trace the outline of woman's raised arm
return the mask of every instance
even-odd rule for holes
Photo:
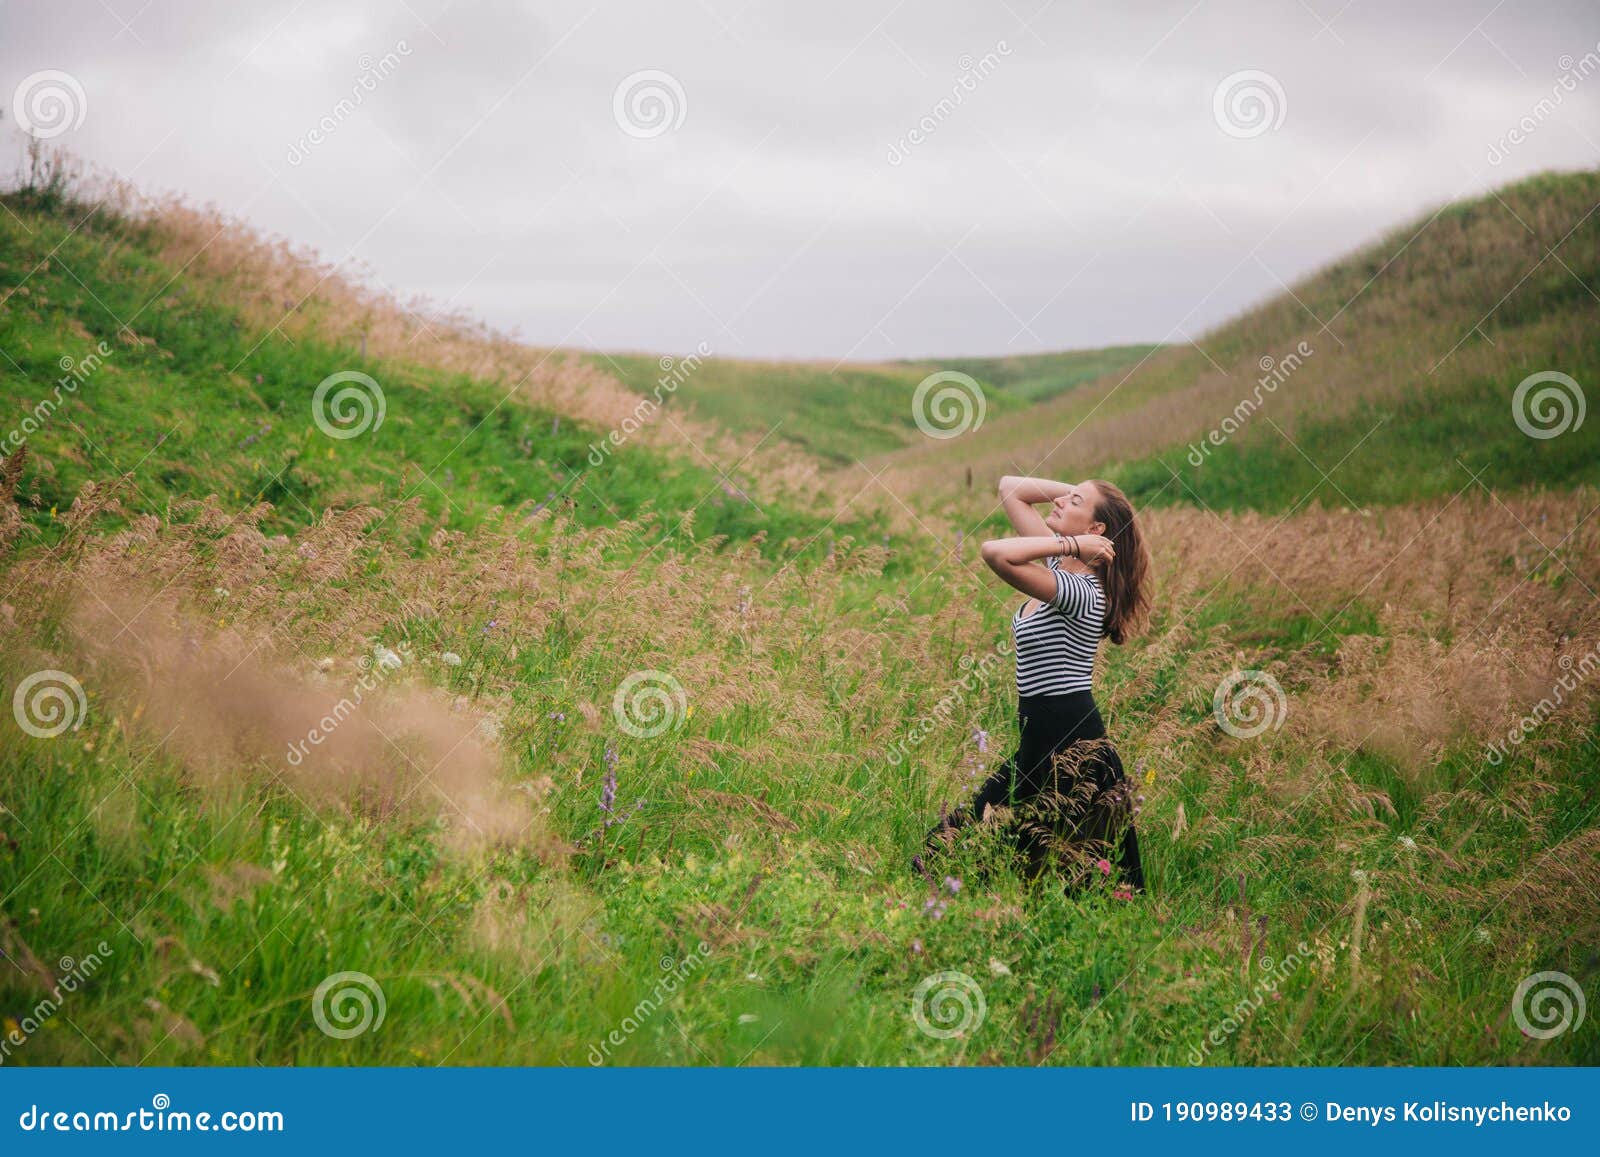
[[[1051,533],[1034,507],[1034,503],[1051,502],[1072,489],[1068,484],[1040,478],[1007,475],[1000,479],[998,490],[1002,505],[1013,528],[1018,535],[1034,537],[1047,535]]]
[[[1036,503],[1051,502],[1072,490],[1071,484],[1042,478],[1006,475],[1000,479],[999,490],[1001,497],[1014,496],[1026,503]]]

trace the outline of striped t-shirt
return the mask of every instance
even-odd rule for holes
[[[1069,572],[1059,567],[1059,555],[1048,559],[1057,586],[1055,596],[1024,617],[1023,611],[1032,600],[1027,600],[1013,615],[1012,626],[1016,658],[1016,684],[1019,695],[1060,694],[1091,689],[1093,667],[1103,627],[1104,597],[1097,575]]]

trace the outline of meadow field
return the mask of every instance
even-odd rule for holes
[[[218,214],[56,174],[6,193],[0,220],[0,823],[0,1062],[19,1065],[1460,1065],[1599,1063],[1600,908],[1600,422],[1583,414],[1600,372],[1600,172],[1548,174],[1415,219],[1194,342],[1025,357],[826,366],[534,349],[420,302],[400,302]],[[1016,746],[1008,620],[1018,599],[981,565],[978,543],[1006,531],[994,485],[1005,473],[1118,480],[1140,508],[1155,555],[1156,613],[1146,634],[1103,652],[1097,697],[1136,787],[1148,892],[1130,899],[1110,877],[1077,900],[1011,873],[992,829],[974,827],[928,880],[908,866],[926,829]],[[913,399],[936,372],[967,399],[935,410]]]

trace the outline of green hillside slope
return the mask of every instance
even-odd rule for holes
[[[17,493],[28,531],[51,540],[54,521],[88,480],[128,476],[117,497],[127,512],[159,513],[171,499],[216,495],[233,510],[257,501],[272,504],[266,526],[279,530],[308,523],[325,507],[413,499],[441,526],[470,529],[496,506],[530,512],[556,502],[585,525],[609,525],[647,510],[696,515],[684,533],[748,539],[762,531],[769,550],[792,538],[801,544],[829,527],[832,536],[874,531],[856,520],[801,513],[761,492],[748,476],[729,477],[687,447],[607,442],[612,431],[519,396],[518,380],[436,368],[419,357],[365,355],[365,344],[330,326],[299,331],[255,321],[228,298],[227,287],[161,255],[149,229],[71,200],[42,206],[27,195],[11,195],[0,219],[0,454],[28,445]]]
[[[1004,473],[1112,477],[1143,502],[1202,504],[1215,509],[1288,510],[1317,487],[1313,502],[1360,506],[1455,494],[1476,474],[1495,487],[1600,483],[1600,422],[1578,420],[1600,381],[1600,172],[1541,175],[1426,215],[1300,282],[1234,321],[1022,413],[1002,414],[951,445],[916,444],[885,459],[902,482],[951,492],[952,458],[983,476]],[[1560,437],[1546,437],[1562,424],[1559,398],[1538,403],[1539,383],[1525,395],[1520,426],[1512,403],[1523,380],[1545,371],[1566,375],[1566,420]]]

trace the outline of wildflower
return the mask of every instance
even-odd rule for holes
[[[919,954],[923,953],[923,946],[920,937],[912,941],[911,947],[913,952]]]
[[[607,770],[603,782],[600,809],[608,814],[613,813],[617,783],[615,764],[612,752],[608,745],[607,754]]]
[[[1130,886],[1118,886],[1113,893],[1113,897],[1118,900],[1129,901],[1133,900],[1133,893]]]
[[[402,664],[401,656],[396,652],[380,644],[376,644],[374,648],[374,657],[379,667],[388,670],[398,669]]]
[[[563,712],[553,711],[549,713],[548,718],[554,721],[561,722],[565,722],[566,717]]]
[[[1413,838],[1402,835],[1397,839],[1401,846],[1408,851],[1415,850],[1416,844]]]
[[[1096,866],[1103,876],[1109,876],[1111,869],[1111,865],[1107,859],[1103,858],[1097,861]]]
[[[945,887],[949,890],[952,895],[958,894],[961,887],[961,881],[957,878],[947,875],[943,882]]]
[[[491,619],[482,629],[482,633],[486,635],[495,627],[497,626],[497,619]]]
[[[985,730],[980,728],[975,731],[973,738],[979,753],[986,753],[988,750],[989,733]]]
[[[945,902],[935,897],[930,897],[924,904],[923,908],[924,914],[934,919],[941,919],[945,912],[947,907]]]
[[[462,665],[463,660],[459,655],[451,651],[444,651],[440,657],[442,662],[449,666],[454,667]]]

